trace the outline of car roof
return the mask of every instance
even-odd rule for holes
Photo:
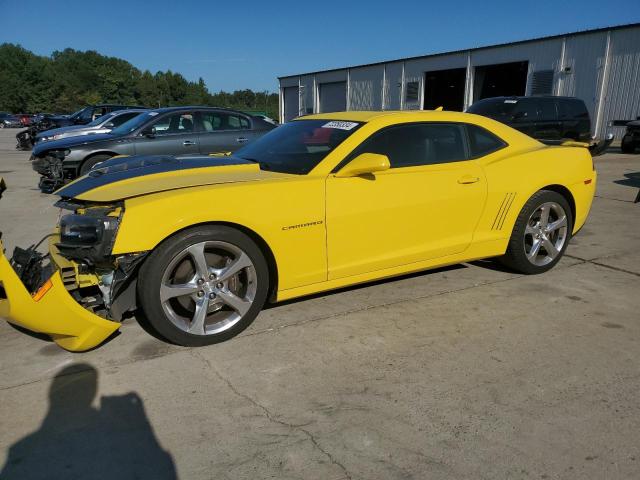
[[[247,114],[238,110],[223,107],[207,106],[202,106],[193,105],[189,106],[178,106],[155,108],[149,110],[156,112],[162,113],[174,111],[189,110],[197,109],[198,110],[218,110],[236,112],[241,113],[248,116],[252,116],[249,114]]]
[[[116,110],[108,113],[105,115],[110,115],[114,116],[123,114],[127,113],[138,112],[144,112],[150,109],[142,108],[126,108],[128,109]]]
[[[399,121],[406,119],[410,121],[462,121],[469,118],[469,114],[454,111],[436,110],[399,110],[397,111],[351,111],[339,112],[316,114],[299,117],[295,120],[333,120],[340,121],[367,122],[383,118],[394,117]]]

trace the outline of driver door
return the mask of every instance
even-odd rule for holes
[[[367,140],[350,155],[350,160],[362,153],[374,153],[387,155],[392,168],[373,174],[343,178],[330,175],[326,183],[328,264],[328,276],[330,280],[384,269],[454,254],[464,251],[470,244],[485,201],[487,185],[483,170],[476,160],[469,159],[465,128],[460,124],[415,123],[390,127],[375,134]]]
[[[141,133],[134,139],[135,151],[135,155],[146,155],[159,154],[174,155],[195,154],[199,153],[198,144],[198,133],[196,132],[193,112],[177,112],[163,116],[150,126],[152,134],[148,135]]]

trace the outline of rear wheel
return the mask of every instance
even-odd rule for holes
[[[507,250],[501,261],[510,268],[525,274],[535,274],[542,273],[552,268],[560,259],[564,253],[570,240],[573,223],[570,206],[565,198],[557,192],[545,190],[541,190],[532,196],[523,207],[516,221]]]
[[[224,226],[202,226],[182,232],[164,242],[147,259],[140,272],[138,287],[139,302],[148,323],[156,332],[169,341],[184,346],[198,346],[216,343],[233,337],[246,328],[256,317],[266,301],[269,283],[269,276],[267,264],[259,248],[251,238],[236,229]]]
[[[632,135],[625,135],[622,140],[621,143],[621,151],[624,153],[633,154],[635,151],[635,146]]]
[[[83,162],[79,172],[80,176],[87,174],[93,167],[99,163],[107,160],[113,157],[112,155],[104,154],[100,154],[89,158]]]

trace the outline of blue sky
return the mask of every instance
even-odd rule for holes
[[[112,0],[106,2],[95,0],[0,0],[0,42],[18,43],[36,53],[45,55],[69,47],[80,50],[96,50],[103,54],[124,58],[139,68],[154,71],[171,69],[194,81],[201,76],[212,91],[247,88],[277,91],[277,76],[492,44],[620,24],[640,22],[640,0],[582,0],[528,1],[516,0],[384,1],[282,0],[278,1]]]

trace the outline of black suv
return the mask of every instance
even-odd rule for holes
[[[197,154],[203,155],[219,152],[232,152],[276,127],[275,125],[253,116],[232,110],[219,108],[193,106],[191,107],[172,107],[149,110],[124,123],[109,133],[67,138],[38,143],[34,146],[31,157],[33,169],[42,175],[39,186],[43,192],[50,192],[62,186],[64,182],[85,174],[95,165],[117,155],[148,155],[155,154],[174,155]]]
[[[591,142],[591,123],[588,111],[583,101],[572,97],[546,96],[536,96],[532,97],[497,97],[480,100],[469,107],[467,112],[489,117],[506,124],[536,139],[551,143],[565,139],[570,139],[583,142]]]
[[[631,121],[626,124],[626,131],[621,143],[621,149],[623,153],[635,153],[636,148],[640,147],[640,118],[639,120]]]

